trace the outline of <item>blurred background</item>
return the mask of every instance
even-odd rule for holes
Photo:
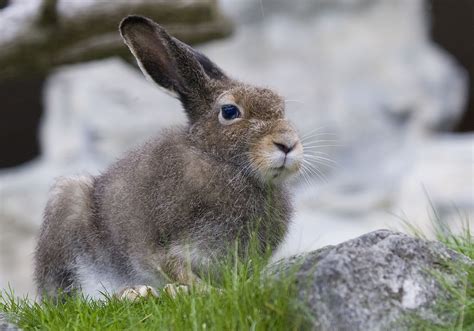
[[[321,157],[314,171],[293,184],[296,211],[287,240],[277,253],[278,257],[337,243],[375,229],[383,228],[402,229],[403,220],[428,231],[435,218],[458,230],[462,222],[474,225],[474,88],[474,1],[467,0],[154,0],[111,1],[93,0],[0,0],[0,289],[11,285],[18,295],[34,294],[32,254],[48,190],[56,176],[84,173],[97,174],[125,151],[167,127],[185,120],[178,102],[163,93],[144,79],[120,39],[117,29],[120,19],[129,14],[144,14],[166,26],[170,32],[204,52],[234,78],[277,89],[286,99],[287,114]]]

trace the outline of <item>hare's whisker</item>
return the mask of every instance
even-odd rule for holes
[[[284,100],[285,103],[289,102],[293,102],[303,104],[305,104],[305,102],[299,100],[293,99],[288,99]]]
[[[331,143],[335,142],[339,142],[339,140],[333,139],[319,139],[317,140],[311,141],[309,142],[310,144],[324,142],[331,142]]]
[[[316,167],[313,165],[307,162],[306,163],[307,167],[308,165],[308,170],[312,173],[318,176],[322,181],[327,182],[327,180],[323,173]]]
[[[311,159],[320,160],[324,160],[334,164],[339,165],[337,164],[339,163],[334,160],[327,158],[316,155],[306,154],[304,155],[305,159],[306,157]]]
[[[331,159],[327,160],[315,158],[306,158],[305,160],[307,163],[323,165],[332,169],[334,169],[338,167],[340,165],[334,161],[330,160]]]
[[[305,148],[303,155],[324,155],[328,157],[330,157],[330,154],[320,151],[316,150],[312,149],[314,150],[306,150]]]
[[[304,148],[309,149],[323,147],[343,147],[343,145],[327,144],[323,144],[321,145],[315,145],[303,146]]]
[[[306,141],[312,138],[318,137],[320,136],[324,136],[337,137],[337,135],[330,133],[320,132],[316,132],[312,134],[304,135],[302,136],[301,141]]]

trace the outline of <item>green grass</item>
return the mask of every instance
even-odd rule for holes
[[[451,299],[443,303],[441,307],[444,311],[453,312],[456,316],[455,323],[449,328],[453,330],[474,330],[474,266],[468,266],[461,268],[455,265],[450,267],[459,275],[459,277],[462,281],[461,286],[454,285],[441,279],[440,280],[444,287],[449,291]],[[469,228],[466,228],[461,235],[446,234],[440,235],[438,239],[449,247],[469,257],[474,261],[474,241],[473,236]]]
[[[209,330],[295,330],[308,329],[312,318],[303,305],[298,301],[294,282],[296,275],[291,271],[278,278],[272,277],[265,272],[267,258],[252,254],[252,258],[244,259],[231,259],[222,266],[223,277],[219,286],[219,291],[214,288],[205,293],[192,289],[190,294],[182,294],[174,299],[164,294],[157,298],[151,298],[134,302],[122,301],[109,297],[102,301],[93,301],[80,297],[68,297],[60,303],[48,301],[39,304],[27,299],[18,299],[10,292],[0,292],[0,312],[6,312],[11,320],[25,330]],[[454,317],[452,325],[447,326],[433,325],[428,322],[416,320],[414,330],[474,330],[474,268],[461,268],[457,265],[449,266],[453,273],[458,273],[461,283],[453,284],[439,276],[439,282],[449,291],[450,299],[437,303],[437,308],[440,314],[450,313]],[[462,233],[454,234],[440,222],[434,222],[437,239],[449,247],[474,259],[474,240],[467,221]],[[420,237],[424,237],[422,233],[412,227],[412,233]]]
[[[450,325],[437,325],[427,321],[419,320],[413,321],[414,329],[419,330],[433,330],[474,331],[474,267],[457,263],[449,263],[446,267],[450,274],[455,275],[460,281],[453,283],[453,281],[438,273],[432,273],[444,289],[446,289],[449,296],[444,300],[437,302],[435,308],[440,317],[450,315],[453,321]],[[474,237],[471,231],[469,219],[462,220],[462,228],[460,233],[454,233],[449,226],[439,218],[438,214],[434,208],[432,208],[433,216],[432,227],[437,241],[441,242],[453,250],[463,254],[468,257],[474,260]],[[427,239],[422,231],[406,222],[405,225],[411,233],[420,238]]]
[[[310,318],[295,299],[294,273],[290,272],[279,278],[272,277],[265,272],[266,258],[258,257],[244,260],[235,259],[223,266],[223,276],[218,290],[212,288],[206,293],[191,289],[191,294],[180,294],[174,299],[164,293],[158,298],[141,299],[137,302],[121,301],[110,296],[104,301],[93,301],[78,297],[67,297],[63,302],[57,303],[52,302],[34,303],[25,299],[17,299],[12,294],[0,293],[0,311],[7,312],[12,321],[25,330],[37,329],[46,330],[199,330],[293,330],[304,329]]]

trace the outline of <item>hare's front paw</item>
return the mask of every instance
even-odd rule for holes
[[[163,292],[167,293],[170,297],[175,298],[179,294],[189,294],[190,290],[190,286],[188,285],[184,285],[176,284],[168,283],[170,284],[166,284],[163,288]],[[194,284],[193,289],[194,289],[196,293],[208,294],[212,291],[214,291],[219,294],[222,294],[223,292],[221,289],[215,288],[203,283],[197,283],[199,284]]]
[[[116,295],[117,298],[121,300],[126,300],[135,301],[141,298],[154,297],[158,297],[159,295],[157,291],[153,288],[149,286],[143,285],[136,285],[138,286],[128,287],[122,290],[118,293]]]
[[[169,295],[171,297],[175,299],[178,294],[188,294],[189,292],[189,286],[187,285],[181,285],[173,284],[169,283],[164,286],[163,291]]]

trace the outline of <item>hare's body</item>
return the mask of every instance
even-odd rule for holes
[[[160,286],[167,282],[190,284],[199,281],[199,277],[218,276],[214,267],[237,246],[239,255],[246,252],[251,234],[255,231],[259,250],[273,249],[281,242],[287,230],[291,209],[288,194],[283,183],[285,178],[299,170],[302,157],[302,146],[295,131],[284,117],[284,101],[270,89],[254,87],[231,79],[205,56],[167,34],[163,28],[146,18],[131,15],[123,21],[120,29],[123,37],[145,73],[180,99],[190,121],[187,126],[167,131],[129,154],[113,165],[100,176],[60,179],[53,189],[47,207],[36,253],[36,279],[40,294],[55,296],[59,290],[67,292],[77,290],[96,297],[100,292],[116,293],[119,289],[140,284]]]
[[[227,255],[233,247],[232,243],[239,238],[239,244],[246,245],[250,228],[257,230],[260,238],[273,248],[281,242],[286,231],[290,208],[283,187],[271,187],[240,173],[233,164],[224,164],[193,147],[185,132],[171,132],[157,141],[149,142],[112,166],[102,175],[96,178],[60,179],[56,185],[46,211],[46,216],[37,256],[37,281],[41,292],[53,293],[58,290],[81,289],[85,294],[96,295],[106,290],[112,293],[123,287],[139,284],[161,286],[170,280],[188,283],[186,268],[188,263],[195,274],[205,276],[211,265]]]

